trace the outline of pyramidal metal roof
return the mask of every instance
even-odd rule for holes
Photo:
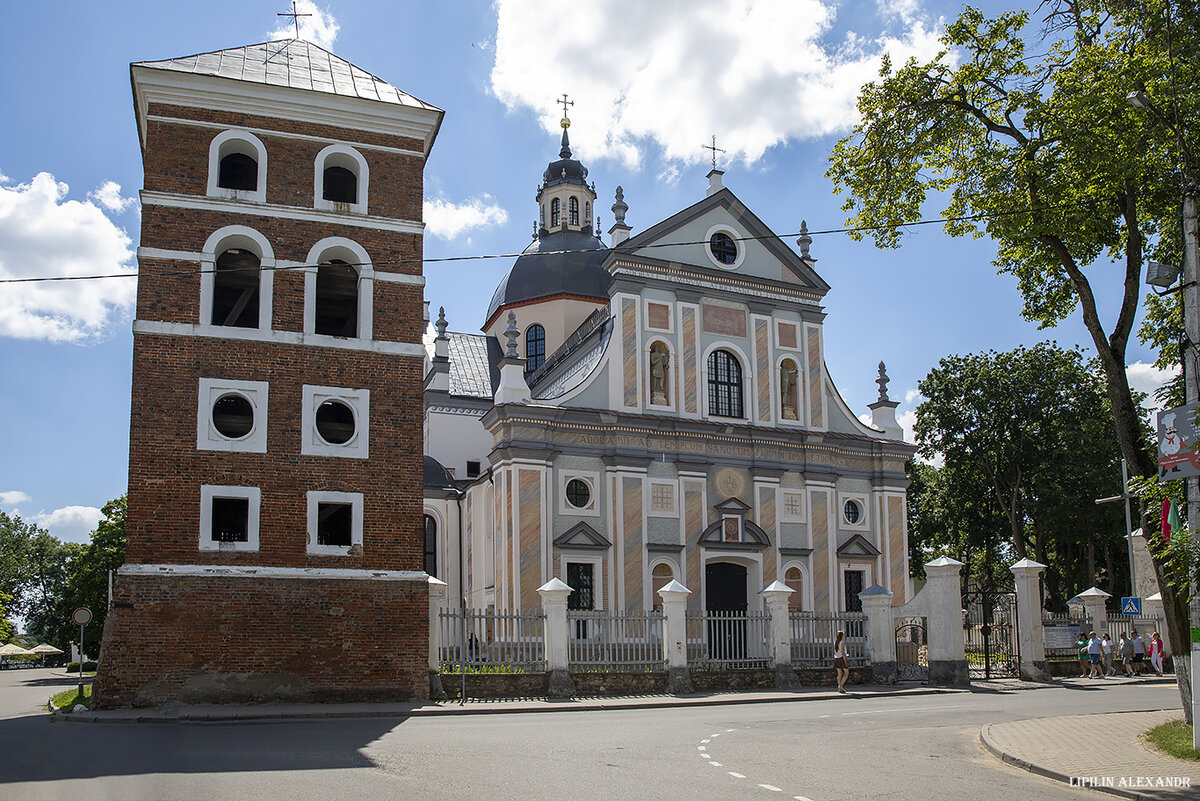
[[[408,94],[336,55],[310,42],[294,39],[266,42],[159,61],[137,62],[133,66],[220,77],[263,84],[315,91],[349,97],[354,97],[434,111],[441,110]]]

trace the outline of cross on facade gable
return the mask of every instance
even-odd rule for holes
[[[298,22],[300,17],[311,17],[312,13],[299,13],[296,6],[296,0],[292,0],[292,12],[287,12],[277,13],[277,16],[292,18],[295,28],[295,39],[300,40]]]
[[[712,169],[717,169],[717,152],[724,153],[726,150],[716,147],[716,138],[714,134],[712,137],[712,144],[702,146],[702,149],[707,149],[712,151]]]

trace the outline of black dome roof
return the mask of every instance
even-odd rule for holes
[[[588,174],[588,169],[577,160],[573,159],[566,127],[564,126],[559,159],[550,163],[543,174],[543,188],[564,182],[583,184]]]
[[[423,470],[424,476],[423,486],[427,489],[445,489],[455,487],[455,481],[447,469],[431,456],[424,456]]]
[[[502,306],[560,294],[570,294],[606,301],[608,297],[609,274],[602,266],[608,254],[608,248],[587,229],[581,231],[561,230],[545,234],[531,244],[518,258],[497,288],[489,305],[486,317],[488,323]]]

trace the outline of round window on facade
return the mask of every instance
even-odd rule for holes
[[[327,400],[320,404],[315,415],[315,422],[318,433],[324,441],[330,444],[340,445],[349,442],[355,434],[356,426],[354,414],[351,408],[344,402],[337,400]]]
[[[844,505],[844,516],[847,523],[852,524],[856,524],[860,521],[862,514],[859,504],[853,500],[847,500]]]
[[[585,508],[589,505],[591,492],[589,486],[586,481],[579,479],[573,479],[567,482],[565,490],[568,503],[575,508]]]
[[[212,422],[215,429],[223,436],[230,439],[239,439],[245,437],[252,431],[254,423],[253,407],[247,398],[242,395],[234,393],[221,395],[213,405],[212,412]]]
[[[715,259],[722,264],[728,265],[732,265],[736,262],[738,253],[737,244],[729,235],[723,232],[715,232],[710,238],[710,251]]]

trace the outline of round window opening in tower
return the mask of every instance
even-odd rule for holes
[[[716,232],[711,236],[709,245],[710,251],[715,259],[722,264],[731,265],[735,263],[737,259],[738,251],[736,242],[727,234],[723,232]]]
[[[252,432],[254,421],[253,407],[247,398],[242,395],[234,393],[230,393],[221,396],[213,405],[212,412],[212,422],[215,429],[223,436],[230,439],[240,439]]]
[[[844,516],[847,523],[852,524],[857,524],[861,518],[861,510],[858,503],[852,500],[847,500],[844,505]]]
[[[578,508],[586,508],[590,501],[590,489],[586,481],[579,479],[573,479],[567,482],[565,490],[567,499],[571,506]]]
[[[320,404],[315,415],[315,422],[318,434],[327,443],[337,445],[345,444],[353,438],[356,428],[354,413],[348,405],[338,400],[328,400]]]

